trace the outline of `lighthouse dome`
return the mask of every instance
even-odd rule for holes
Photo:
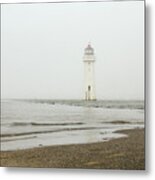
[[[85,54],[88,55],[93,55],[94,53],[94,49],[92,48],[90,44],[88,44],[88,45],[85,49]]]

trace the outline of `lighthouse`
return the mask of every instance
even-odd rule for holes
[[[94,49],[91,47],[90,42],[86,48],[85,47],[83,60],[84,64],[84,68],[85,84],[84,90],[85,96],[85,100],[96,100],[95,91],[95,85],[94,68],[95,58],[94,53]]]

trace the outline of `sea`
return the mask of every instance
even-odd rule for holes
[[[1,151],[9,151],[23,149],[28,149],[38,147],[61,145],[75,144],[92,143],[108,141],[115,138],[126,137],[128,136],[118,131],[122,130],[142,128],[145,126],[144,101],[112,101],[99,100],[95,101],[73,100],[59,100],[37,99],[1,99]]]

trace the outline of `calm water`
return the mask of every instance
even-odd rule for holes
[[[118,133],[115,133],[115,131],[124,129],[143,128],[144,126],[144,101],[93,101],[89,102],[72,100],[2,100],[1,105],[1,149],[4,150],[9,150],[22,149],[45,146],[52,145],[69,144],[84,143],[88,143],[106,141],[111,139],[121,137],[126,135]]]

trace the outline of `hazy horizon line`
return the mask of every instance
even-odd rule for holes
[[[55,98],[57,99],[51,98],[1,98],[1,100],[78,100],[82,101],[80,100],[87,101],[84,99],[76,98],[74,99],[75,98],[71,98],[73,99],[69,98],[64,99],[66,98]],[[100,99],[92,100],[93,101],[97,101],[101,100],[110,101],[145,101],[145,99],[113,99],[115,98],[111,99],[107,99],[109,98],[105,99],[99,98]]]

